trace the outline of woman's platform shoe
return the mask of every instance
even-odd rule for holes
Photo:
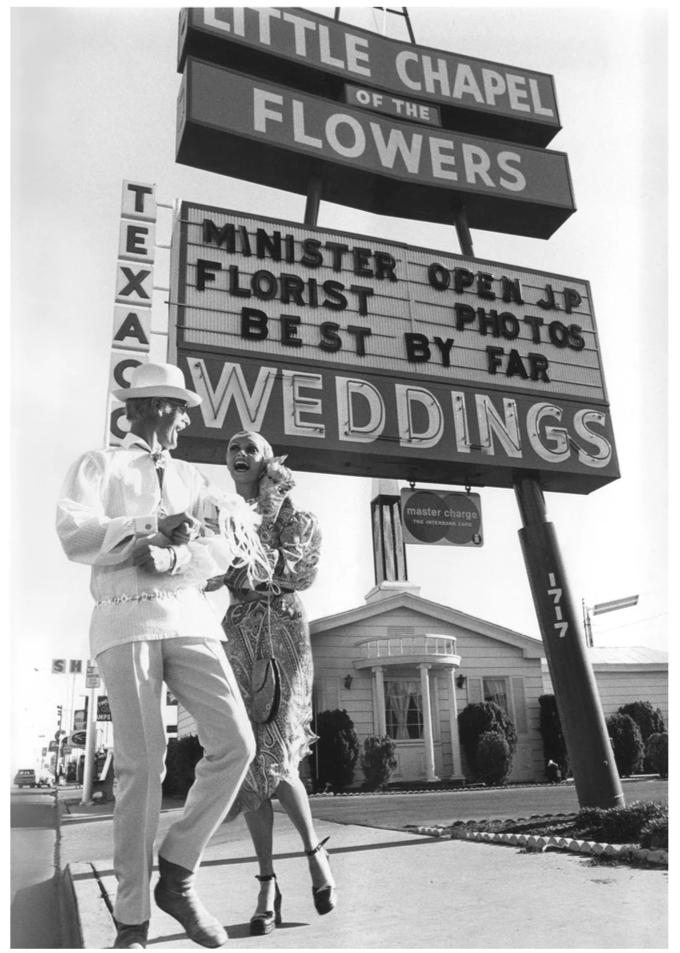
[[[268,883],[275,880],[275,890],[273,910],[267,910],[261,914],[255,914],[250,921],[250,936],[257,936],[266,935],[272,932],[275,927],[281,925],[282,921],[281,911],[282,897],[276,881],[276,874],[266,876],[262,875],[255,875],[257,880],[261,883]]]
[[[337,895],[335,884],[326,884],[318,887],[312,886],[312,892],[315,908],[318,914],[323,915],[331,912],[336,907]],[[327,837],[314,848],[305,853],[310,858],[314,856],[317,852],[323,851],[327,858],[328,854],[324,846],[329,838]]]

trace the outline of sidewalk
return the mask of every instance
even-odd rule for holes
[[[197,882],[202,900],[228,929],[231,949],[482,949],[654,949],[667,948],[667,908],[668,870],[597,864],[587,857],[558,852],[529,852],[517,847],[446,839],[322,820],[316,825],[320,837],[332,835],[328,846],[339,891],[338,909],[321,918],[314,911],[305,857],[301,855],[299,838],[285,815],[277,811],[275,829],[276,870],[283,897],[283,925],[266,937],[249,937],[248,920],[255,907],[257,866],[243,819],[219,827],[206,852]],[[61,822],[61,856],[72,891],[72,915],[78,918],[84,949],[110,948],[115,934],[109,908],[116,890],[110,857],[110,805],[91,807],[72,804]],[[149,949],[200,949],[185,937],[175,920],[153,907],[149,941]],[[162,814],[161,832],[166,829],[182,808],[173,808]]]

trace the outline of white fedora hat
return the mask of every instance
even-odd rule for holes
[[[136,398],[159,397],[165,397],[185,401],[189,407],[194,407],[199,405],[203,399],[197,394],[187,389],[182,371],[175,365],[164,363],[143,363],[134,368],[130,375],[130,386],[112,391],[113,396],[120,401]]]

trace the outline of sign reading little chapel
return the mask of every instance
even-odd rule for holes
[[[299,8],[192,8],[182,9],[179,22],[178,69],[183,72],[189,56],[303,89],[313,90],[331,99],[341,100],[344,83],[358,84],[384,93],[384,104],[398,114],[406,115],[406,102],[416,100],[432,104],[442,111],[443,126],[545,147],[561,128],[552,76],[547,74],[399,41]]]
[[[204,400],[184,437],[184,453],[201,462],[222,462],[225,435],[242,426],[265,431],[298,469],[509,487],[517,470],[539,471],[546,489],[585,493],[619,476],[590,289],[588,281],[371,238],[182,202],[173,239],[173,298],[177,304],[177,336],[170,350]]]
[[[470,227],[546,239],[576,210],[566,154],[543,148],[560,128],[552,77],[544,74],[394,41],[300,9],[244,8],[190,8],[180,14],[178,64],[183,76],[178,97],[176,159],[183,164],[306,195],[311,177],[323,179],[323,200],[401,218],[450,223],[454,208],[464,202]]]

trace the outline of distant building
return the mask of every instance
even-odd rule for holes
[[[496,701],[511,717],[519,734],[511,781],[532,780],[543,775],[543,753],[538,727],[538,698],[543,691],[541,641],[420,597],[418,588],[407,582],[383,582],[369,593],[363,606],[311,622],[312,643],[315,669],[315,710],[345,708],[353,721],[360,742],[369,735],[388,734],[395,740],[398,765],[392,781],[464,779],[465,767],[458,734],[457,716],[469,702]]]
[[[614,713],[622,706],[634,701],[648,701],[662,712],[666,725],[668,725],[668,656],[665,652],[645,647],[603,647],[595,646],[588,650],[605,718]],[[544,691],[551,694],[553,690],[546,662],[544,658],[542,664]]]

